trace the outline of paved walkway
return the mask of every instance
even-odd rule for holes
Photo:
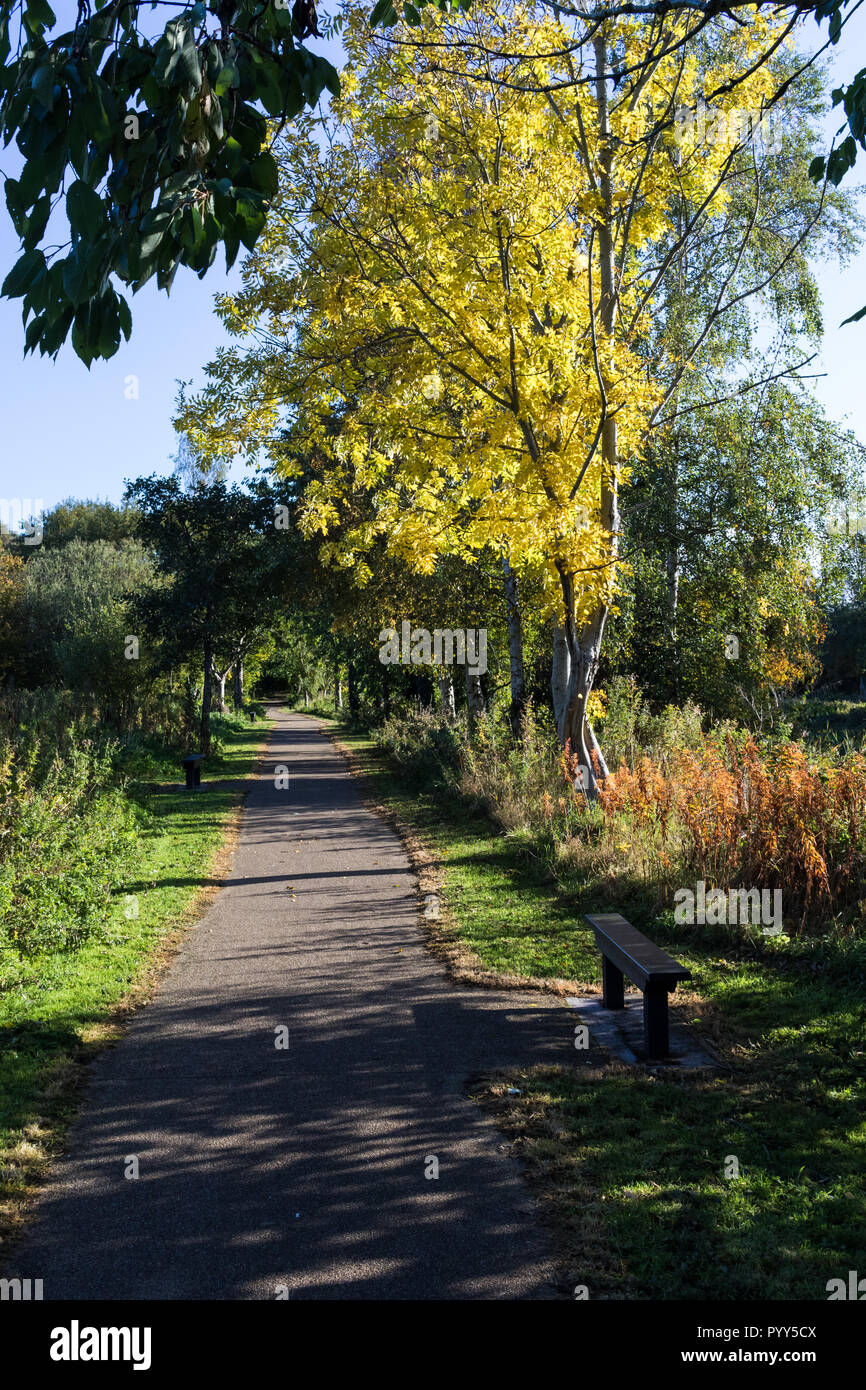
[[[552,998],[456,987],[422,944],[415,880],[395,832],[362,805],[343,759],[313,720],[272,709],[277,722],[247,804],[229,878],[204,917],[189,933],[152,1003],[136,1014],[122,1043],[97,1057],[70,1149],[38,1204],[34,1226],[7,1273],[43,1279],[45,1299],[274,1299],[281,1285],[302,1299],[536,1299],[556,1296],[546,1242],[518,1168],[494,1126],[464,1092],[467,1076],[508,1063],[573,1060],[573,1014]],[[282,762],[290,767],[290,787],[276,789],[273,769]],[[288,1027],[289,1049],[275,1048],[276,1028]],[[123,1177],[131,1154],[139,1159],[139,1179]],[[431,1155],[438,1160],[439,1178],[427,1178]]]

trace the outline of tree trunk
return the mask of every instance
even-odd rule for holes
[[[382,696],[383,714],[385,719],[389,718],[391,714],[391,690],[388,667],[383,667],[382,676]]]
[[[445,676],[439,679],[442,712],[446,719],[452,720],[456,717],[454,686],[451,676]]]
[[[220,673],[214,664],[212,675],[216,688],[216,700],[217,708],[219,713],[225,713],[225,684],[228,671]]]
[[[472,674],[467,662],[465,670],[466,693],[468,716],[470,729],[474,727],[477,720],[485,711],[485,703],[480,674]]]
[[[210,730],[210,716],[212,693],[213,655],[212,642],[209,635],[205,638],[204,649],[204,672],[202,696],[200,731],[200,752],[206,754],[210,752],[211,741]]]
[[[668,608],[668,632],[667,643],[669,656],[668,669],[670,699],[677,703],[679,699],[679,672],[680,666],[678,644],[678,605],[680,573],[679,518],[679,438],[675,433],[668,461],[667,533],[669,548],[665,561]]]
[[[335,664],[334,671],[334,703],[336,712],[342,711],[343,707],[342,682],[339,664]]]
[[[517,577],[510,564],[507,554],[503,553],[503,564],[509,649],[511,701],[509,715],[512,732],[518,735],[526,701],[526,691],[523,646],[522,619]]]
[[[673,548],[667,554],[665,563],[666,567],[668,610],[668,652],[669,656],[668,671],[671,697],[674,702],[678,702],[679,688],[678,674],[679,668],[678,637],[678,598],[680,574],[679,553],[677,548]]]
[[[357,687],[357,681],[355,668],[353,663],[349,660],[347,673],[348,697],[348,702],[350,714],[355,715],[359,712],[359,699]]]
[[[242,712],[243,708],[243,699],[244,669],[243,660],[239,659],[235,664],[232,670],[233,705],[237,711]]]
[[[557,722],[560,738],[578,756],[587,795],[594,799],[599,783],[609,774],[587,716],[588,701],[598,668],[601,642],[609,609],[609,597],[601,598],[578,631],[575,619],[576,603],[574,575],[558,562],[565,616],[563,631],[569,666],[561,718]],[[599,141],[599,179],[602,207],[596,226],[599,261],[600,294],[598,307],[604,338],[613,338],[617,315],[614,272],[612,158],[607,89],[609,77],[605,37],[598,33],[593,40],[596,66],[596,99]],[[608,538],[609,592],[618,551],[619,516],[616,472],[618,456],[616,415],[604,413],[601,433],[602,469],[600,496],[600,522]],[[604,399],[609,399],[610,387],[601,368]],[[557,682],[562,685],[561,670]]]
[[[598,786],[609,774],[600,746],[586,713],[587,705],[597,669],[601,640],[607,612],[605,607],[599,627],[588,621],[578,634],[572,621],[554,630],[553,667],[551,682],[557,731],[562,744],[578,757],[579,764],[578,773],[579,783],[591,798],[596,795]]]
[[[551,682],[551,692],[557,733],[561,743],[565,745],[565,718],[568,695],[568,685],[571,664],[567,639],[564,627],[559,624],[554,624]]]

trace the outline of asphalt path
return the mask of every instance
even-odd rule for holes
[[[557,1296],[549,1246],[521,1171],[497,1128],[471,1099],[470,1077],[511,1064],[573,1061],[573,1014],[547,995],[459,987],[424,946],[417,884],[399,837],[362,802],[343,758],[313,719],[272,708],[275,726],[248,798],[229,873],[207,912],[185,938],[153,1001],[137,1013],[120,1043],[94,1060],[79,1119],[36,1207],[34,1221],[7,1274],[43,1280],[44,1299],[549,1299]]]

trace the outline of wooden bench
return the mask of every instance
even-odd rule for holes
[[[186,789],[194,789],[200,787],[201,781],[201,763],[204,755],[199,753],[189,755],[183,759],[183,765],[186,776]]]
[[[627,977],[644,993],[644,1032],[646,1057],[652,1059],[665,1058],[669,1052],[668,994],[674,990],[678,982],[691,978],[691,972],[653,943],[619,914],[586,915],[586,920],[594,930],[596,943],[602,954],[603,1005],[609,1009],[625,1008],[623,976]]]

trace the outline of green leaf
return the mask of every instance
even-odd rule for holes
[[[276,162],[272,154],[268,151],[262,151],[250,164],[250,171],[254,186],[269,198],[275,197],[278,186],[278,170]]]
[[[27,326],[25,337],[25,346],[24,350],[25,356],[34,350],[41,337],[43,329],[45,326],[45,319],[44,315],[40,315],[33,318]]]
[[[104,359],[112,357],[119,348],[121,336],[117,299],[113,290],[109,290],[99,301],[100,308],[99,333],[97,348],[98,355]]]
[[[240,246],[240,240],[238,236],[226,229],[224,237],[226,272],[231,269],[237,257]]]
[[[255,95],[270,116],[279,116],[283,108],[283,94],[280,84],[282,74],[280,66],[274,61],[256,52],[251,52],[250,56],[254,68],[256,85]]]
[[[231,87],[237,87],[239,79],[238,70],[234,63],[231,59],[227,59],[220,71],[216,81],[214,89],[217,96],[221,96],[227,92]]]
[[[132,318],[130,309],[127,300],[122,296],[118,295],[118,313],[120,326],[126,341],[129,341],[132,327]]]
[[[56,354],[66,338],[74,317],[74,310],[70,305],[48,324],[43,329],[40,351],[44,354]]]
[[[19,236],[23,235],[27,224],[26,205],[22,197],[20,187],[16,180],[9,178],[5,184],[5,194],[8,211],[16,232]]]
[[[66,211],[73,231],[81,236],[91,237],[102,227],[104,219],[104,206],[100,196],[86,183],[80,178],[71,185],[66,198]]]
[[[69,124],[69,155],[72,166],[79,178],[83,177],[87,161],[87,150],[90,134],[86,114],[80,102],[74,108]]]
[[[142,259],[146,259],[158,249],[168,228],[173,210],[160,205],[146,214],[141,223],[141,231],[140,254]]]
[[[15,264],[4,279],[0,292],[3,297],[14,298],[25,295],[46,271],[45,257],[41,250],[35,249],[26,252]]]
[[[233,136],[229,136],[223,148],[223,153],[225,164],[232,173],[236,173],[244,161],[244,151],[237,139]],[[230,186],[230,180],[222,178],[217,186],[221,187],[224,182]]]
[[[80,306],[75,314],[72,327],[72,346],[77,355],[85,364],[89,368],[95,354],[96,343],[98,342],[98,314],[92,314],[93,305],[89,302]]]
[[[159,289],[163,289],[169,293],[180,262],[180,257],[174,249],[167,255],[163,247],[163,253],[160,258],[160,263],[157,270],[157,284]]]
[[[44,233],[51,210],[51,200],[49,194],[44,194],[37,201],[26,223],[26,229],[24,235],[25,241],[28,247],[36,245],[41,239]]]
[[[97,287],[99,274],[99,261],[88,254],[86,243],[80,243],[62,263],[62,284],[65,295],[73,305],[77,306],[89,300]]]
[[[234,125],[234,133],[244,154],[249,160],[258,154],[266,140],[267,132],[267,123],[264,117],[249,104],[244,104],[236,114]],[[229,161],[229,169],[234,170],[232,165]]]
[[[238,216],[236,226],[241,241],[248,250],[252,250],[259,235],[265,224],[266,216],[263,208],[245,199],[238,199],[237,208]]]
[[[113,134],[111,124],[106,109],[101,89],[101,81],[97,78],[97,83],[87,94],[83,100],[82,105],[89,131],[90,140],[98,143],[104,140],[110,140]]]
[[[175,67],[181,81],[197,89],[201,86],[201,70],[192,27],[185,29],[183,44],[178,53],[174,54],[168,69]]]
[[[55,75],[53,67],[49,63],[44,63],[37,68],[31,82],[31,87],[39,103],[47,112],[53,108],[54,102]]]
[[[866,314],[866,304],[861,309],[854,314],[844,320],[840,326],[850,323],[859,322]]]
[[[19,176],[17,198],[22,209],[32,207],[40,193],[46,186],[46,171],[43,163],[38,157],[28,158]]]
[[[194,254],[203,237],[203,223],[200,215],[195,207],[188,205],[184,209],[181,220],[180,229],[180,241],[186,251],[190,254]]]
[[[53,26],[56,22],[56,15],[46,0],[27,0],[26,9],[24,19],[27,29],[34,34],[39,34],[46,28]]]
[[[377,0],[369,20],[371,28],[381,23],[388,25],[395,23],[398,17],[392,0]]]

